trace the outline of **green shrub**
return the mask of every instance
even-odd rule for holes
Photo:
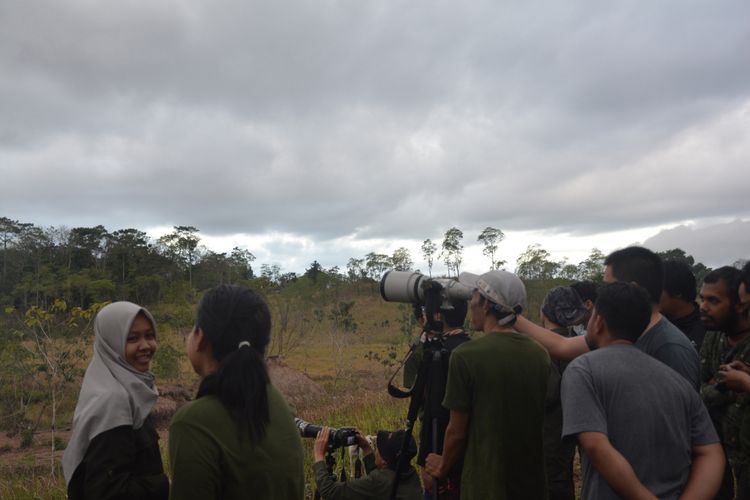
[[[34,433],[33,429],[28,428],[21,431],[21,437],[20,448],[24,449],[30,447],[33,443]]]
[[[162,379],[178,379],[180,375],[180,362],[185,354],[181,351],[176,349],[170,345],[166,344],[162,344],[157,350],[154,356],[154,364],[152,370],[157,378]]]
[[[54,451],[58,451],[63,450],[66,448],[67,444],[64,439],[63,439],[59,436],[55,436],[53,440],[48,441],[46,444],[48,447],[52,447]]]

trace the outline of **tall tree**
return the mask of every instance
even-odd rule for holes
[[[449,276],[451,268],[455,271],[455,275],[458,276],[460,272],[460,265],[462,261],[462,254],[464,246],[461,242],[463,235],[462,231],[455,227],[452,227],[446,231],[442,244],[442,249],[441,256],[447,267]]]
[[[310,265],[310,266],[305,272],[303,276],[309,278],[312,283],[317,283],[318,278],[320,275],[325,273],[323,266],[315,259]]]
[[[551,255],[538,244],[527,246],[527,250],[518,257],[516,272],[519,278],[526,280],[544,280],[554,278],[561,266],[560,263],[550,259]]]
[[[577,269],[577,280],[598,282],[603,279],[603,272],[605,256],[598,248],[593,248],[589,256],[578,264]]]
[[[365,261],[364,259],[350,258],[347,264],[347,276],[350,281],[355,282],[361,280],[366,277]]]
[[[437,246],[429,239],[423,241],[421,248],[422,253],[428,265],[428,271],[431,278],[431,271],[433,264],[433,259],[435,254],[437,250]]]
[[[108,246],[111,236],[105,228],[101,224],[93,227],[77,227],[70,230],[69,237],[70,243],[75,255],[72,260],[76,260],[76,269],[84,269],[92,266],[97,269],[103,267]],[[70,269],[73,262],[69,259],[68,268]]]
[[[404,247],[400,247],[395,250],[391,258],[392,268],[398,271],[407,271],[411,270],[413,266],[413,262],[411,258],[410,253],[408,249]]]
[[[500,262],[495,260],[495,254],[499,244],[504,238],[504,233],[499,229],[487,226],[480,234],[477,239],[477,240],[483,244],[483,254],[491,259],[490,270],[498,269],[500,265],[504,264],[504,261]]]
[[[365,267],[368,277],[374,281],[378,281],[384,272],[391,267],[391,260],[388,255],[371,252],[365,256]]]
[[[13,244],[21,231],[21,228],[18,221],[10,219],[6,217],[0,217],[0,241],[2,242],[3,252],[2,273],[0,276],[0,289],[5,284],[7,273],[8,247]]]
[[[229,258],[234,270],[238,274],[238,278],[243,280],[252,279],[254,275],[252,265],[252,263],[256,258],[249,250],[237,247],[234,247]],[[235,280],[234,273],[231,277],[233,283]]]
[[[200,239],[197,234],[200,230],[192,226],[173,226],[173,232],[159,238],[159,242],[165,246],[169,255],[185,268],[188,272],[189,283],[192,287],[192,269],[198,254],[197,250]]]
[[[114,231],[111,236],[111,246],[110,250],[111,258],[117,267],[117,274],[122,284],[137,271],[137,262],[139,258],[143,258],[148,251],[149,239],[145,232],[132,228],[127,228]]]

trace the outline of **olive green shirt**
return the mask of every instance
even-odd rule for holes
[[[515,332],[495,332],[461,345],[453,351],[450,362],[444,407],[469,414],[469,425],[461,484],[461,499],[522,499],[534,500],[547,498],[542,434],[546,392],[551,360],[546,350],[532,339]]]
[[[270,383],[267,387],[270,422],[266,429],[266,434],[256,446],[251,445],[247,436],[241,436],[237,423],[216,396],[205,396],[182,407],[175,415],[170,426],[169,441],[169,452],[172,475],[170,498],[176,500],[246,499],[283,500],[301,500],[304,496],[303,453],[299,433],[294,424],[292,413],[279,392]]]
[[[381,500],[389,500],[395,475],[394,471],[387,468],[381,469],[376,468],[374,460],[374,454],[368,454],[363,460],[367,476],[344,482],[336,482],[328,474],[325,462],[321,461],[317,462],[313,465],[317,489],[324,500],[357,500],[362,499]],[[422,500],[423,494],[420,481],[413,467],[409,472],[400,474],[400,482],[395,499],[400,500]]]

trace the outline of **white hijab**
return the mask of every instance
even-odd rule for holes
[[[140,428],[157,400],[158,392],[154,384],[154,376],[149,372],[140,372],[127,362],[125,352],[127,337],[134,320],[139,313],[143,313],[150,321],[155,331],[155,323],[151,314],[144,308],[129,302],[122,301],[110,304],[101,309],[96,317],[94,327],[95,337],[93,358],[87,368],[73,418],[73,429],[70,441],[63,455],[63,467],[66,484],[70,482],[74,472],[83,459],[92,439],[103,432],[122,425],[129,425],[136,429]]]

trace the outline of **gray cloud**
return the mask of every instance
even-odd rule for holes
[[[582,0],[560,4],[532,2],[412,2],[408,4],[347,2],[131,2],[103,5],[70,0],[50,3],[30,1],[3,6],[0,18],[0,111],[6,119],[0,125],[0,215],[47,224],[153,227],[190,223],[208,234],[285,232],[328,243],[341,237],[418,240],[439,234],[452,225],[472,229],[492,225],[511,231],[532,230],[582,235],[716,218],[747,218],[745,170],[750,160],[750,66],[748,58],[750,4],[737,0],[719,4],[694,1],[601,3]]]
[[[662,231],[644,242],[645,246],[657,251],[662,251],[677,248],[685,250],[687,254],[692,255],[696,260],[714,268],[726,265],[732,265],[736,260],[743,259],[750,260],[750,240],[747,235],[750,234],[750,221],[737,221],[700,227],[681,225],[671,229]]]

